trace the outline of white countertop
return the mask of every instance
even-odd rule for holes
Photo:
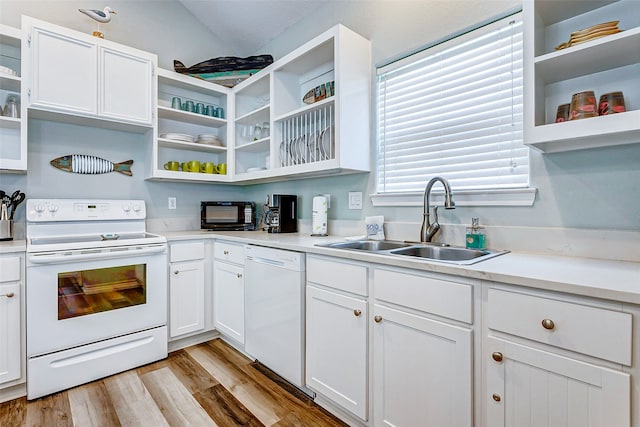
[[[10,241],[0,241],[0,254],[7,253],[20,252],[26,250],[26,240],[12,240]]]
[[[239,232],[212,232],[199,230],[195,231],[173,232],[163,233],[169,242],[178,240],[212,238],[266,246],[282,249],[331,256],[353,260],[441,273],[562,292],[637,304],[640,304],[640,263],[522,253],[509,253],[474,264],[465,266],[411,258],[329,248],[314,246],[319,243],[329,243],[344,240],[339,236],[314,237],[297,233],[271,234],[261,231]]]

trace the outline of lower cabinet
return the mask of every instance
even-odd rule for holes
[[[202,240],[195,242],[170,243],[169,302],[169,334],[171,339],[179,336],[204,330],[206,326],[205,317],[206,308],[205,289],[206,285],[205,274],[205,244]]]
[[[374,426],[473,426],[473,331],[471,325],[457,325],[436,316],[429,309],[432,305],[441,317],[471,322],[473,285],[445,280],[429,275],[404,271],[395,271],[376,268],[374,272],[374,303],[372,307],[373,365],[373,376],[372,381]]]
[[[549,352],[505,340],[488,337],[487,342],[487,426],[495,427],[558,426],[600,426],[605,427],[630,426],[630,375]]]
[[[472,332],[473,331],[376,304],[373,307],[373,401],[375,426],[472,426],[472,353]]]
[[[23,318],[24,308],[23,294],[24,278],[22,256],[11,254],[0,255],[0,389],[5,387],[14,385],[24,381],[23,373],[24,369],[23,362],[24,353],[23,338],[24,323]]]
[[[368,313],[366,300],[307,285],[306,294],[306,385],[320,393],[363,420],[367,420],[367,325]]]
[[[7,285],[0,285],[0,349],[0,387],[4,383],[20,378],[21,368],[21,330],[20,326],[21,314],[21,289],[20,284],[11,284]]]
[[[220,241],[216,241],[214,245],[214,326],[222,334],[244,345],[245,332],[244,327],[245,304],[244,267],[244,249],[242,245]]]
[[[552,427],[556,426],[627,427],[631,425],[632,397],[630,367],[634,356],[632,351],[633,331],[632,314],[621,312],[619,304],[608,304],[603,301],[587,300],[549,292],[532,292],[512,287],[491,284],[486,287],[484,355],[485,383],[484,403],[486,416],[485,425],[493,427]]]

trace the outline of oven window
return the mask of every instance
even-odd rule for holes
[[[146,264],[142,264],[87,270],[58,273],[58,316],[59,320],[133,306],[146,303]]]

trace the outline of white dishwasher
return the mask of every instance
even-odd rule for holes
[[[304,329],[305,313],[304,309],[305,293],[305,254],[301,253],[251,245],[246,245],[245,253],[245,351],[264,365],[298,387],[302,387],[304,380]]]

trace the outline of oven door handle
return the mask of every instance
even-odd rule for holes
[[[66,252],[62,252],[31,254],[28,257],[28,262],[35,264],[48,264],[105,259],[122,258],[126,258],[134,256],[142,256],[166,252],[166,244],[160,244],[158,245],[151,245],[143,247],[138,247],[132,246],[125,249],[121,248],[101,249],[93,249],[77,250]]]

